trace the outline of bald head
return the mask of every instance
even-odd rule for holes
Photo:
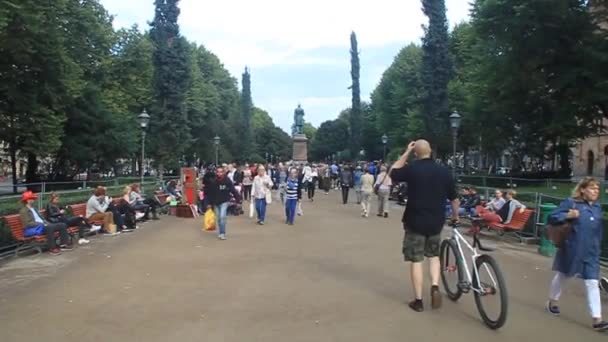
[[[421,139],[422,140],[417,140],[415,143],[414,151],[419,159],[429,158],[431,155],[432,151],[429,142],[425,140]]]

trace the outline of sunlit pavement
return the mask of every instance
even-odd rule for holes
[[[297,217],[295,226],[285,226],[281,206],[275,202],[270,206],[266,225],[260,226],[246,216],[229,217],[227,241],[219,241],[214,234],[201,231],[202,219],[184,219],[165,217],[160,221],[146,223],[140,231],[115,237],[93,237],[91,245],[54,257],[43,255],[14,259],[0,266],[0,341],[306,341],[553,341],[600,341],[607,337],[590,330],[582,286],[575,281],[564,294],[561,317],[550,316],[543,311],[552,261],[535,253],[534,249],[514,243],[498,243],[499,249],[493,253],[498,260],[507,280],[510,298],[508,323],[499,331],[490,331],[480,320],[471,294],[463,296],[457,304],[445,299],[443,309],[432,311],[425,286],[425,313],[414,313],[405,304],[412,298],[408,269],[401,256],[402,230],[400,220],[403,208],[395,205],[388,219],[376,217],[362,218],[357,204],[341,205],[339,192],[333,190],[330,195],[318,194],[314,203],[304,201],[304,216]]]

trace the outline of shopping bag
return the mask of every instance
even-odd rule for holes
[[[205,212],[203,219],[203,227],[205,231],[211,231],[215,230],[216,220],[215,214],[213,210],[210,208]]]
[[[254,216],[255,209],[254,204],[254,199],[252,198],[250,198],[249,213],[249,218],[253,218]]]
[[[272,202],[272,192],[271,190],[267,190],[265,197],[266,199],[266,204],[271,204]]]

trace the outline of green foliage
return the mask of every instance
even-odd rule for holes
[[[372,103],[371,108],[375,119],[373,124],[379,134],[376,141],[379,142],[381,134],[387,134],[390,146],[404,146],[406,141],[420,136],[420,126],[409,126],[408,116],[421,111],[421,100],[423,93],[423,87],[421,71],[422,65],[422,49],[413,43],[402,49],[395,58],[393,62],[383,74],[380,82],[371,95]],[[423,131],[426,133],[426,126]]]
[[[153,82],[154,96],[154,103],[150,110],[151,118],[151,153],[162,168],[163,165],[176,165],[181,158],[191,141],[186,110],[186,98],[190,81],[189,44],[180,34],[177,21],[180,11],[177,5],[178,0],[155,0],[155,16],[151,24],[150,36],[154,46],[153,56],[154,74]]]
[[[255,137],[255,153],[248,155],[245,161],[256,162],[256,158],[264,160],[267,153],[274,156],[280,160],[286,160],[291,159],[292,149],[292,141],[290,136],[275,125],[272,119],[267,112],[261,109],[254,107],[253,109],[252,126],[253,134]]]
[[[240,121],[236,127],[241,128],[239,129],[240,137],[240,152],[239,156],[241,160],[245,160],[251,155],[254,142],[251,125],[251,121],[253,113],[253,104],[251,92],[251,77],[248,69],[246,67],[242,77],[241,109],[241,116]],[[256,140],[261,137],[256,135]]]
[[[350,127],[350,150],[355,153],[360,150],[361,146],[362,116],[360,93],[360,67],[358,45],[355,32],[352,32],[350,38],[351,47],[350,51],[351,57],[351,73],[352,83],[351,87],[352,91],[352,102],[349,119]]]
[[[347,149],[347,145],[349,140],[348,125],[345,120],[337,119],[336,120],[326,121],[321,124],[318,129],[315,138],[311,144],[311,155],[313,160],[323,160],[329,156],[340,151]]]
[[[448,98],[448,84],[453,75],[453,69],[448,47],[449,39],[446,13],[445,0],[422,0],[422,10],[429,20],[429,24],[425,28],[425,35],[422,40],[422,63],[421,72],[422,86],[424,91],[421,102],[422,106],[421,114],[425,124],[425,132],[429,141],[440,149],[445,148],[446,144],[445,133],[447,129],[447,119],[449,115]]]

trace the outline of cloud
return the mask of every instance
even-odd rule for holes
[[[217,1],[181,0],[179,4],[181,11],[179,22],[182,34],[190,40],[204,45],[218,56],[233,75],[240,78],[245,64],[252,69],[252,82],[254,101],[258,106],[267,110],[284,130],[290,131],[293,109],[300,100],[307,113],[307,120],[317,125],[322,121],[336,117],[340,110],[350,105],[350,94],[346,89],[350,84],[349,36],[353,30],[357,33],[361,62],[361,80],[362,98],[367,99],[383,73],[400,49],[411,42],[418,42],[423,34],[422,25],[428,21],[421,11],[421,3],[417,0],[377,0],[373,2],[366,0],[313,0],[303,1],[267,0],[227,0]],[[148,22],[154,18],[153,0],[100,0],[110,13],[116,15],[115,27],[129,27],[135,22],[143,29],[148,29]],[[449,21],[452,26],[467,18],[470,6],[467,0],[446,0]]]

